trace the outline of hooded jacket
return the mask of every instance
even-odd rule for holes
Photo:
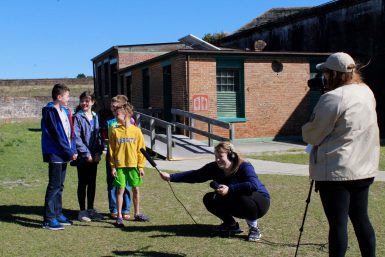
[[[72,118],[72,114],[71,110],[67,108],[62,106],[62,110],[66,113],[70,122],[71,128],[71,133],[70,140],[68,139],[58,112],[55,107],[53,102],[49,102],[46,106],[42,108],[42,117],[41,124],[42,136],[41,141],[42,147],[43,161],[53,163],[61,163],[70,161],[76,152],[76,147],[74,137],[74,132]]]
[[[93,127],[90,121],[86,115],[83,111],[78,111],[74,116],[75,139],[78,156],[78,160],[81,161],[85,159],[89,156],[93,157],[98,154],[101,155],[103,151],[103,146],[101,136],[101,132],[98,117],[96,113],[92,112],[93,120]]]
[[[314,145],[311,152],[309,165],[311,178],[317,181],[339,181],[356,180],[370,178],[375,176],[378,168],[380,148],[379,139],[379,131],[377,123],[376,102],[373,93],[367,85],[363,84],[352,84],[342,86],[323,95],[315,107],[310,121],[302,127],[303,140],[308,143]]]

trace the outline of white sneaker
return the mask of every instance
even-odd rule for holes
[[[83,210],[79,212],[78,219],[80,221],[86,222],[90,222],[91,220],[89,216],[88,217],[88,213],[87,210]]]
[[[88,213],[88,217],[92,220],[103,220],[104,218],[104,216],[100,214],[94,209],[88,209],[87,211]]]

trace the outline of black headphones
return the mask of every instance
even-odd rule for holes
[[[233,161],[236,159],[236,154],[233,150],[233,148],[230,144],[229,146],[229,150],[227,156],[228,160],[232,162]]]

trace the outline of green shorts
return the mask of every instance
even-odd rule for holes
[[[130,168],[116,168],[117,176],[114,181],[114,185],[119,188],[124,188],[128,181],[128,184],[132,187],[137,187],[143,184],[143,181],[140,175],[138,168],[134,168],[128,167]]]

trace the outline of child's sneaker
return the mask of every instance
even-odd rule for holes
[[[88,212],[85,210],[81,210],[80,212],[79,210],[78,219],[79,221],[86,222],[90,222],[91,220],[89,216],[88,217]]]
[[[117,218],[115,224],[114,223],[115,227],[122,228],[124,227],[123,219],[121,218]]]
[[[88,213],[88,217],[92,220],[103,220],[104,218],[104,216],[100,214],[94,209],[88,209],[87,211]]]
[[[48,221],[43,222],[42,228],[48,229],[51,230],[62,230],[65,228],[55,219],[51,220],[53,221],[46,222]]]
[[[146,222],[150,221],[150,218],[143,214],[138,214],[134,216],[134,221]]]
[[[72,221],[71,221],[66,217],[62,214],[60,216],[56,218],[59,223],[64,226],[68,225],[72,225],[73,224]]]
[[[260,230],[259,231],[258,227],[250,227],[248,237],[248,241],[256,241],[260,240],[261,236],[262,236]]]

